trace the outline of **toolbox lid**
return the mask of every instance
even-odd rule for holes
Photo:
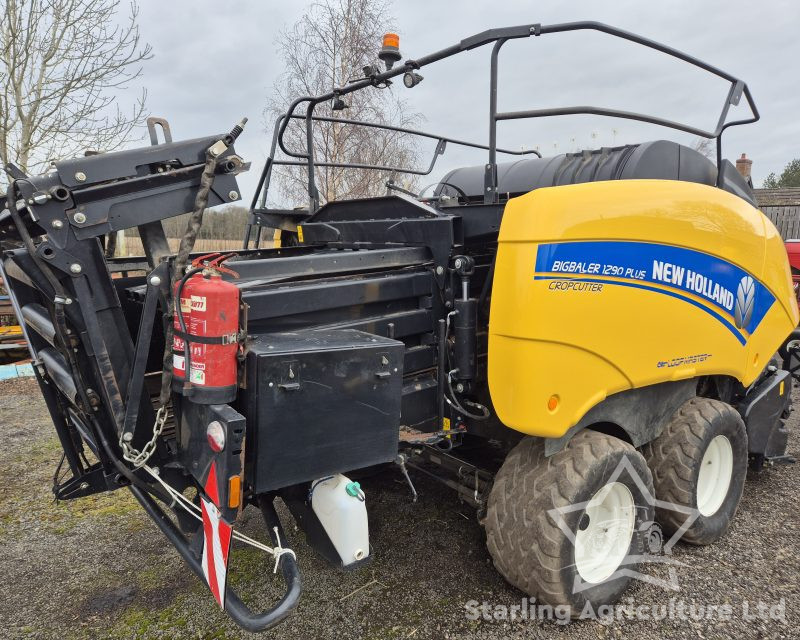
[[[352,329],[331,329],[315,330],[307,329],[294,332],[287,332],[259,334],[249,337],[245,345],[245,353],[254,352],[258,354],[279,354],[321,351],[344,350],[402,345],[399,341],[374,334]]]

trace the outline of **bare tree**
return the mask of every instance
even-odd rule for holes
[[[716,145],[714,139],[698,137],[693,143],[692,148],[700,153],[709,159],[716,160]]]
[[[136,126],[143,122],[146,95],[144,91],[129,113],[125,114],[116,102],[116,92],[141,74],[141,63],[150,57],[150,46],[141,44],[137,23],[138,6],[130,3],[128,18],[119,21],[120,0],[3,0],[4,10],[0,31],[0,158],[4,163],[12,161],[27,171],[37,170],[53,159],[74,156],[87,149],[107,151],[118,147],[130,138]]]
[[[276,83],[265,113],[272,121],[283,113],[293,99],[303,95],[318,95],[345,84],[354,77],[361,76],[364,65],[376,63],[383,33],[389,30],[391,19],[383,0],[321,0],[314,3],[299,21],[282,32],[277,39],[278,52],[284,59],[286,70]],[[335,123],[316,122],[314,131],[313,146],[315,159],[333,162],[354,162],[399,167],[413,167],[417,157],[416,140],[407,134]],[[369,88],[345,96],[346,110],[331,112],[330,106],[319,105],[316,114],[408,127],[416,124],[421,116],[409,112],[404,102],[395,96],[391,89]],[[371,196],[384,192],[387,175],[369,171],[336,167],[317,167],[315,177],[322,201]],[[305,203],[307,196],[307,172],[301,168],[285,168],[276,172],[281,194],[294,203]],[[285,136],[291,149],[305,151],[305,128],[301,121],[293,121]],[[413,187],[415,182],[400,174],[396,177],[407,187]]]

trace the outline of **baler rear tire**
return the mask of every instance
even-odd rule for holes
[[[568,607],[571,617],[578,617],[589,602],[593,608],[617,601],[631,579],[627,573],[617,575],[620,566],[635,571],[634,558],[642,555],[653,517],[652,505],[642,487],[652,495],[652,478],[644,458],[629,443],[601,433],[586,430],[576,434],[563,450],[549,457],[544,456],[544,441],[539,438],[525,438],[510,452],[497,475],[489,497],[486,524],[488,549],[498,571],[507,581],[538,601],[555,607]],[[552,509],[558,509],[562,524],[575,538],[579,528],[586,531],[589,517],[583,507],[567,512],[563,509],[587,503],[605,487],[622,484],[626,487],[631,496],[632,532],[619,565],[610,567],[612,572],[606,579],[589,580],[579,572],[576,546],[553,517]],[[629,464],[619,465],[626,457]],[[624,470],[615,477],[618,467]]]
[[[642,451],[653,474],[656,498],[660,502],[675,504],[692,510],[696,519],[681,536],[681,540],[696,545],[708,545],[725,535],[736,512],[742,495],[748,463],[748,449],[746,428],[740,415],[732,406],[715,399],[697,397],[689,400],[676,412],[660,436],[643,447]],[[698,500],[698,484],[701,468],[714,440],[722,437],[730,447],[732,469],[727,491],[716,509],[706,515],[702,513],[702,500]],[[666,533],[675,534],[686,522],[688,515],[662,505],[656,507],[656,518]]]

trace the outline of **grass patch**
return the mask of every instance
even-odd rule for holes
[[[170,632],[168,637],[174,637],[175,632],[186,628],[188,623],[186,617],[180,614],[176,606],[171,606],[156,612],[135,607],[129,608],[119,619],[113,627],[103,633],[108,638],[116,638],[122,640],[159,635],[165,632]]]
[[[52,475],[60,458],[62,449],[59,440],[54,437],[36,443],[18,455],[0,470],[0,485],[5,489],[0,495],[0,511],[4,514],[0,520],[0,535],[10,535],[14,529],[27,526],[34,521],[48,531],[59,535],[68,533],[87,519],[117,518],[138,512],[141,508],[131,494],[125,490],[101,493],[56,503],[52,496]]]

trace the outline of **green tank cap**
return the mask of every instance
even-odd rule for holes
[[[354,497],[358,496],[361,489],[359,482],[351,482],[346,485],[346,491],[350,496]]]

